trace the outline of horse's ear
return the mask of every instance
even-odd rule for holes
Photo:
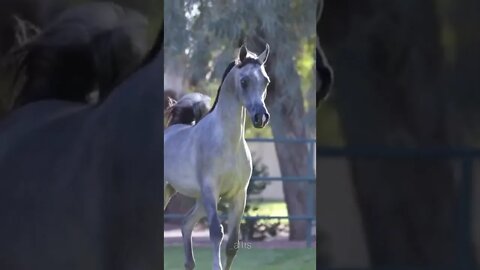
[[[242,45],[240,49],[238,59],[241,61],[239,62],[243,62],[245,59],[247,55],[247,49],[245,45]]]
[[[268,44],[267,42],[265,50],[258,56],[258,60],[263,64],[265,64],[268,58],[270,49]]]

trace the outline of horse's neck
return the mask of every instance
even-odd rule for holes
[[[241,143],[244,138],[246,112],[242,105],[238,101],[235,95],[233,87],[229,80],[225,80],[220,91],[217,104],[214,110],[213,114],[219,122],[218,126],[223,129],[224,139],[228,141],[232,145],[239,143]]]

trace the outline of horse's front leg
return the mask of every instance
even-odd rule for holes
[[[197,200],[195,204],[191,210],[190,209],[183,221],[181,230],[182,234],[184,247],[185,257],[185,266],[184,264],[186,270],[192,270],[195,266],[195,262],[192,247],[192,233],[193,229],[200,219],[205,216],[205,211],[203,205]]]
[[[241,219],[243,215],[245,207],[246,201],[246,191],[242,189],[233,199],[230,203],[230,206],[228,218],[228,239],[226,247],[226,266],[225,270],[229,270],[231,267],[234,258],[236,254],[239,247],[239,236]]]
[[[217,211],[218,198],[218,194],[214,188],[210,186],[209,181],[203,181],[204,185],[205,185],[202,189],[202,196],[203,202],[207,215],[209,226],[210,239],[213,244],[213,270],[222,270],[220,251],[220,248],[224,233],[223,232],[223,228],[220,222]]]

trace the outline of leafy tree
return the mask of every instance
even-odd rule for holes
[[[188,80],[187,87],[193,90],[204,92],[208,83],[215,78],[220,78],[227,64],[232,60],[234,49],[246,40],[249,50],[259,53],[265,48],[265,41],[271,45],[271,52],[266,68],[271,80],[267,97],[267,105],[271,113],[271,132],[274,137],[305,138],[314,134],[315,106],[313,75],[313,61],[309,62],[305,59],[314,59],[315,39],[315,6],[318,1],[310,0],[280,1],[264,0],[227,1],[223,0],[195,0],[193,1],[166,1],[165,6],[165,23],[168,29],[165,34],[166,66],[185,67],[185,76]],[[275,143],[282,175],[287,176],[303,176],[307,174],[309,166],[314,166],[307,163],[308,152],[307,145]],[[307,184],[298,182],[284,182],[284,189],[289,215],[305,215],[307,210],[306,197]],[[306,236],[306,221],[290,221],[290,239],[301,240]],[[297,62],[300,58],[304,62]]]

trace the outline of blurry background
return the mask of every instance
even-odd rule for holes
[[[331,97],[319,110],[317,116],[317,146],[361,148],[363,152],[378,152],[387,155],[386,147],[398,149],[427,148],[445,148],[466,149],[455,158],[449,153],[440,158],[415,158],[393,159],[384,157],[370,158],[346,158],[350,154],[319,158],[317,163],[318,179],[318,229],[324,236],[318,247],[326,254],[320,265],[336,267],[403,266],[441,266],[447,269],[473,269],[480,258],[480,168],[479,157],[472,162],[465,153],[480,145],[480,31],[480,1],[474,0],[325,0],[323,14],[318,31],[323,48],[335,72],[335,88]]]
[[[106,2],[104,1],[72,0],[0,0],[0,60],[12,49],[15,44],[15,30],[16,22],[13,16],[16,16],[33,24],[41,29],[55,18],[55,16],[67,8],[76,4],[92,2]],[[161,23],[162,18],[158,17],[159,0],[143,0],[139,1],[131,0],[112,0],[111,2],[137,10],[149,18],[149,41],[152,43],[157,30]],[[0,118],[10,109],[9,107],[12,100],[12,96],[14,92],[12,88],[13,71],[4,69],[1,65],[0,77]]]
[[[315,92],[314,61],[315,53],[315,6],[318,1],[310,0],[280,1],[270,0],[249,0],[235,1],[213,0],[173,0],[165,2],[165,93],[177,99],[188,92],[201,92],[211,97],[213,103],[223,74],[228,64],[234,60],[241,45],[245,42],[248,49],[258,54],[265,50],[265,42],[269,43],[271,51],[265,68],[270,78],[266,103],[271,116],[270,124],[264,129],[254,129],[247,118],[246,138],[264,138],[270,141],[248,141],[254,156],[254,178],[275,178],[281,180],[288,178],[294,181],[251,181],[246,215],[281,216],[314,216],[314,181],[305,182],[298,179],[309,177],[314,180]],[[270,251],[266,248],[306,247],[307,235],[316,231],[307,220],[274,219],[270,220],[246,220],[243,226],[251,231],[245,235],[241,241],[254,241],[250,255],[242,255],[243,250],[239,251],[236,261],[240,270],[249,267],[257,269],[312,269],[315,261],[314,249],[303,250]],[[192,201],[178,194],[170,203],[166,214],[185,213],[192,205]],[[166,243],[176,244],[174,238],[179,239],[178,220],[166,216]],[[165,253],[172,260],[166,264],[172,267],[183,258],[181,249],[168,248]],[[203,237],[208,240],[208,229],[204,235],[197,231],[197,240]],[[282,143],[279,139],[300,140],[293,143]]]

